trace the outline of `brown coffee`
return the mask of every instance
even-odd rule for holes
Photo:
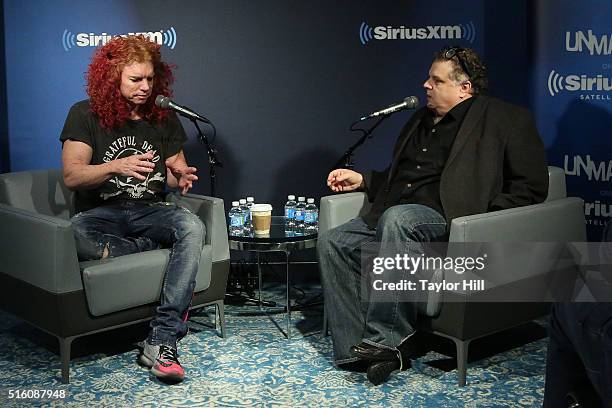
[[[253,227],[255,235],[269,235],[270,231],[271,220],[272,208],[269,204],[255,204],[251,207],[252,221]]]

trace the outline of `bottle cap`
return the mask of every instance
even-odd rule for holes
[[[295,195],[288,195],[288,200],[295,200]]]
[[[239,202],[237,201],[232,201],[232,206],[234,207],[239,206]]]
[[[241,204],[245,204],[246,203],[246,199],[240,199],[239,202]]]
[[[298,201],[305,201],[305,197],[301,196],[299,198],[298,196]]]
[[[254,202],[254,197],[250,196],[249,195],[246,199],[247,202]]]
[[[314,198],[308,198],[307,201],[307,203],[311,204],[314,203]]]

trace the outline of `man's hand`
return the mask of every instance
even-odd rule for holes
[[[165,164],[167,168],[177,180],[178,186],[177,186],[181,194],[181,195],[185,195],[193,186],[193,182],[199,180],[196,174],[197,170],[195,167],[191,167],[187,165],[184,161],[177,158],[178,157],[174,157],[166,160]]]
[[[337,169],[330,172],[327,179],[327,184],[331,190],[335,192],[352,191],[358,188],[363,186],[363,177],[361,174],[349,169]]]
[[[129,177],[133,177],[139,180],[143,181],[146,179],[146,175],[154,170],[155,165],[152,161],[155,152],[149,151],[144,154],[138,154],[119,159],[112,161],[113,167],[113,173],[119,175]]]

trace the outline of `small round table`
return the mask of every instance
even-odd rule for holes
[[[317,234],[303,235],[285,231],[285,216],[272,216],[271,228],[269,236],[241,235],[229,235],[229,249],[256,252],[257,254],[257,264],[259,284],[259,305],[261,308],[261,298],[262,276],[259,255],[262,252],[284,252],[286,256],[286,321],[287,329],[286,336],[289,340],[291,337],[290,327],[291,323],[290,288],[290,277],[289,272],[290,256],[293,251],[305,250],[316,247]]]

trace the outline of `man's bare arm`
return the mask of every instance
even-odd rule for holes
[[[74,190],[83,189],[92,189],[100,185],[115,175],[132,176],[139,180],[145,180],[146,176],[142,174],[150,173],[153,169],[155,165],[151,161],[153,158],[153,153],[149,152],[139,155],[135,155],[111,161],[107,163],[96,165],[90,165],[93,153],[93,149],[88,145],[78,141],[68,140],[63,143],[62,157],[64,181],[67,187]]]
[[[198,180],[196,173],[197,169],[194,167],[190,167],[187,163],[182,149],[180,152],[175,155],[167,159],[165,163],[167,168],[167,183],[170,188],[178,188],[183,195],[187,193],[193,186],[193,182]]]

